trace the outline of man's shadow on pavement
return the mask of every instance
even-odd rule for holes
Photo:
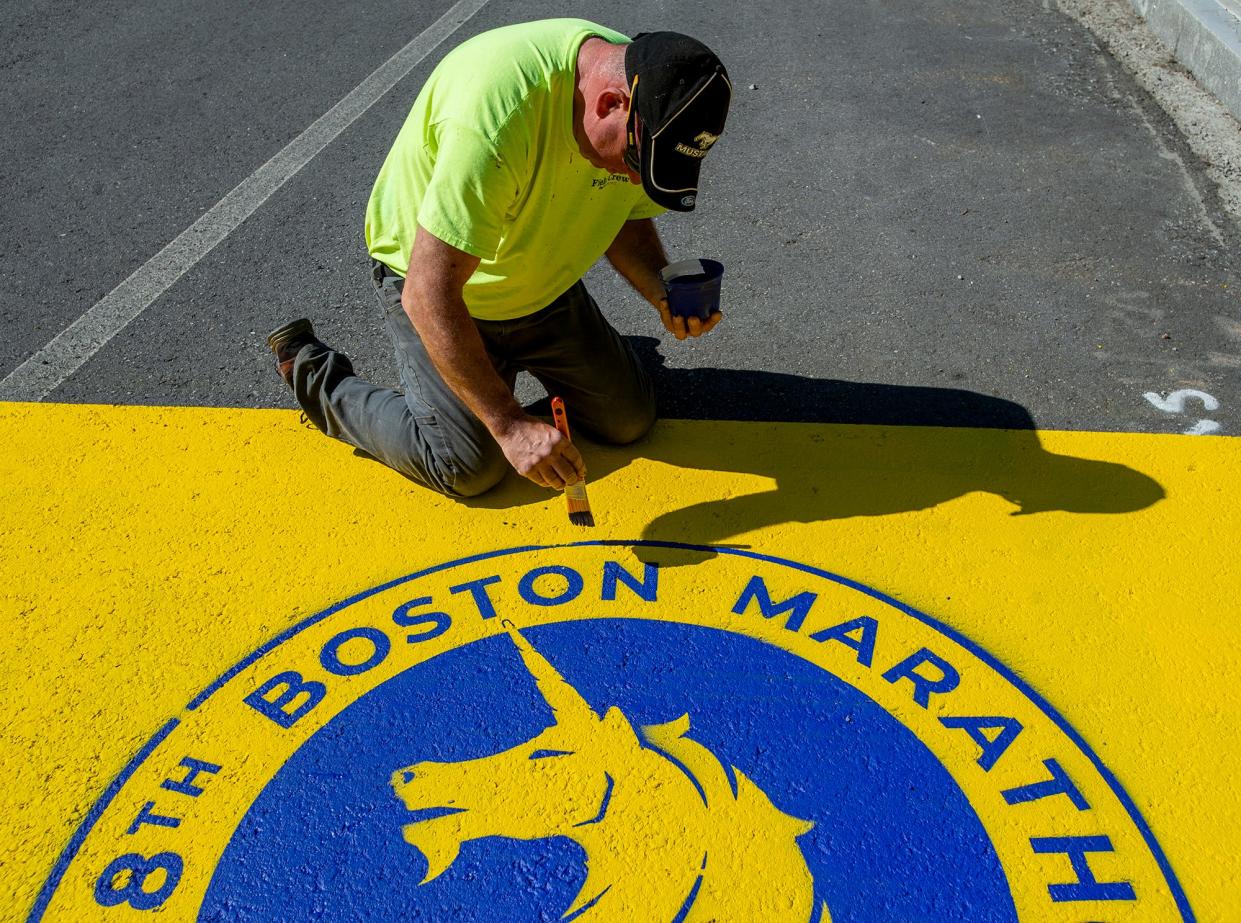
[[[743,370],[667,368],[651,337],[628,338],[653,377],[663,419],[873,425],[881,430],[862,426],[695,429],[694,440],[659,432],[627,447],[589,446],[588,480],[598,480],[641,456],[684,470],[729,471],[775,479],[774,487],[757,493],[722,497],[659,515],[643,529],[642,539],[713,544],[768,526],[923,510],[973,492],[990,492],[1017,506],[1003,515],[1028,515],[1055,510],[1085,514],[1122,514],[1147,508],[1166,496],[1157,481],[1124,465],[1053,454],[1042,449],[1031,414],[1017,403],[969,391],[814,379],[792,374]],[[466,502],[473,507],[501,508],[547,501],[549,493],[514,475],[490,493]],[[677,555],[664,549],[651,549],[651,555],[663,565],[701,560],[701,555]],[[549,414],[545,400],[531,407],[531,412]],[[634,495],[631,502],[639,506],[646,498]]]

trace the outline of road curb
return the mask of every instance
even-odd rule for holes
[[[1234,0],[1130,0],[1131,4],[1163,42],[1169,46],[1175,58],[1183,64],[1237,117],[1241,120],[1241,4]]]

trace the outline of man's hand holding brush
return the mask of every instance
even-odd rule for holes
[[[541,486],[558,490],[585,479],[586,469],[581,454],[569,439],[556,428],[537,418],[526,416],[515,421],[497,440],[509,462],[518,473]]]

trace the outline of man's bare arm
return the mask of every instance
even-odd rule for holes
[[[493,434],[509,462],[520,474],[543,486],[558,488],[584,477],[585,472],[580,453],[551,426],[525,413],[493,366],[463,299],[463,287],[481,260],[445,243],[419,226],[411,252],[409,270],[402,293],[402,306],[419,335],[435,367],[445,382]]]
[[[669,261],[653,221],[649,219],[634,219],[626,222],[606,252],[607,257],[615,269],[632,284],[635,290],[658,310],[664,327],[678,339],[684,339],[688,336],[696,337],[708,332],[719,322],[722,316],[719,312],[714,313],[705,322],[694,316],[688,319],[672,315],[669,309],[659,272]]]

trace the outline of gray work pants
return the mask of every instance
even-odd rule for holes
[[[510,467],[490,432],[440,377],[400,303],[403,279],[375,263],[372,280],[394,348],[404,393],[374,385],[357,376],[348,357],[328,346],[310,345],[298,352],[292,373],[295,397],[314,426],[330,436],[341,439],[415,481],[451,496],[474,496],[487,490],[502,479]],[[511,389],[520,370],[529,371],[548,391],[565,399],[574,433],[581,432],[603,443],[624,444],[640,438],[655,421],[653,385],[631,349],[604,317],[580,280],[550,305],[533,314],[510,321],[474,320],[496,371]]]

